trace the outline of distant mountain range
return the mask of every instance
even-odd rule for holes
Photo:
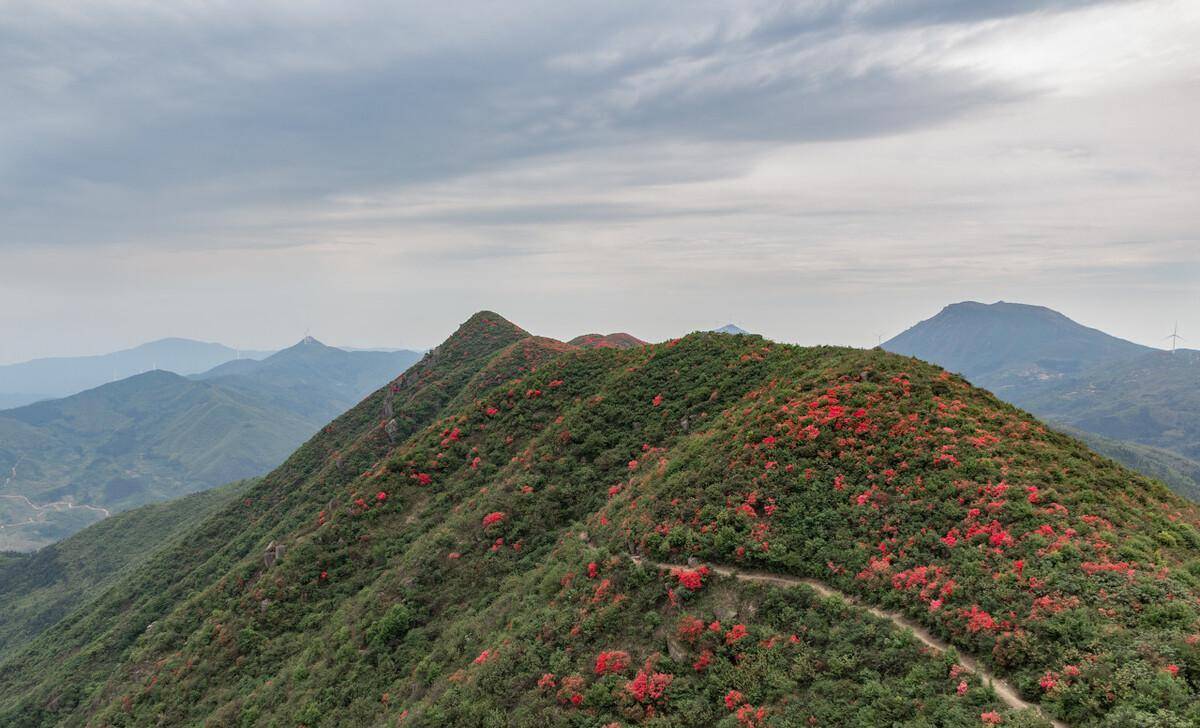
[[[258,359],[271,355],[270,351],[237,350],[224,345],[181,338],[165,338],[128,349],[101,355],[70,357],[42,358],[20,363],[0,366],[0,407],[10,408],[42,400],[63,397],[154,369],[160,369],[186,375],[202,372],[225,362],[239,358]]]
[[[1127,341],[1077,323],[1062,314],[1045,307],[1003,302],[991,304],[964,302],[948,306],[932,318],[921,322],[882,345],[885,350],[917,357],[962,374],[973,383],[1049,421],[1073,428],[1100,452],[1169,481],[1178,490],[1194,498],[1200,493],[1200,483],[1193,474],[1200,473],[1200,352],[1192,350],[1164,351]],[[1178,474],[1192,482],[1185,488]]]
[[[336,415],[399,374],[421,357],[417,352],[348,352],[308,339],[262,360],[231,360],[190,378],[157,369],[67,397],[0,412],[0,550],[28,550],[53,542],[110,513],[174,497],[266,472]]]

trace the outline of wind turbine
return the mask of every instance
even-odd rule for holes
[[[1172,340],[1172,346],[1171,351],[1173,354],[1176,350],[1177,342],[1184,339],[1178,333],[1178,324],[1176,321],[1172,334],[1164,338]]]

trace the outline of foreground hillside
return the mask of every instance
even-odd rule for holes
[[[278,464],[315,431],[417,359],[415,352],[348,352],[308,339],[262,361],[234,360],[190,380],[167,371],[152,371],[67,397],[0,412],[0,550],[33,550],[58,540],[112,513],[261,474]]]
[[[1019,710],[939,652],[868,611],[805,586],[741,580],[688,562],[794,577],[896,613],[1007,678],[1025,698],[1073,725],[1191,725],[1200,719],[1195,680],[1200,671],[1196,601],[1200,593],[1200,513],[1176,496],[937,368],[881,351],[781,346],[756,337],[699,334],[648,348],[583,350],[528,334],[493,314],[483,312],[389,386],[336,420],[245,496],[0,665],[0,725],[296,725],[537,726],[1047,725],[1033,710]]]

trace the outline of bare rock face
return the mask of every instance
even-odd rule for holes
[[[285,552],[286,548],[283,544],[277,544],[274,540],[268,544],[263,556],[265,567],[269,569],[282,558]]]
[[[390,418],[386,423],[384,429],[388,438],[391,443],[395,443],[398,435],[399,429],[397,421],[395,418]]]
[[[668,637],[666,641],[668,654],[672,660],[678,663],[682,663],[686,661],[688,657],[688,653],[685,647],[676,639],[672,637]]]
[[[385,398],[382,416],[382,419],[387,420],[392,420],[394,416],[394,411],[392,403],[392,399],[390,396]]]

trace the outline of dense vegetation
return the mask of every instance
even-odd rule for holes
[[[583,350],[535,337],[485,311],[409,371],[330,425],[247,494],[0,665],[0,721],[24,725],[95,724],[535,726],[1045,725],[1036,715],[1006,709],[985,685],[861,609],[819,599],[808,588],[769,588],[718,577],[699,567],[667,573],[632,560],[632,555],[679,563],[692,558],[821,579],[866,601],[903,611],[1013,680],[1025,695],[1075,725],[1192,725],[1200,718],[1195,681],[1200,672],[1196,600],[1200,592],[1200,512],[1153,481],[1137,476],[954,376],[918,361],[877,351],[779,346],[757,337],[701,334],[646,348]]]
[[[0,549],[29,551],[60,539],[111,513],[257,475],[277,465],[312,433],[412,363],[417,356],[411,352],[346,352],[308,340],[261,361],[235,360],[191,380],[165,371],[152,371],[62,399],[45,401],[0,414]]]
[[[80,605],[92,594],[102,591],[159,550],[164,548],[195,525],[231,502],[252,485],[252,481],[241,481],[164,503],[147,505],[106,519],[62,541],[30,554],[8,554],[9,559],[0,559],[0,659],[17,647],[32,639]]]
[[[1194,499],[1200,491],[1200,389],[1200,352],[1184,350],[1172,353],[1141,346],[1077,324],[1061,314],[1043,307],[1000,302],[988,305],[968,301],[952,305],[883,344],[885,349],[930,361],[967,377],[971,382],[1044,419],[1094,437],[1088,443],[1128,466],[1164,481],[1178,493]]]

